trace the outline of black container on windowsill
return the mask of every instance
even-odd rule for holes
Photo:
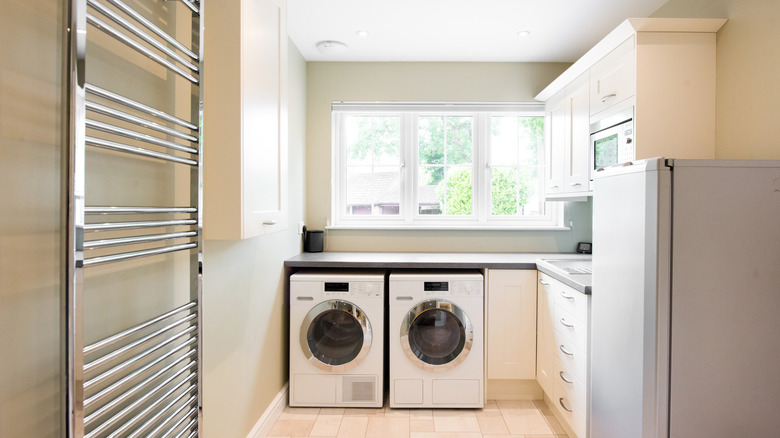
[[[308,230],[304,227],[303,233],[304,243],[303,248],[304,252],[323,252],[323,230]]]

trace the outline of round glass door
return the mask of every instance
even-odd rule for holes
[[[402,347],[406,355],[414,364],[423,369],[431,371],[444,371],[454,368],[464,360],[470,351],[473,341],[473,331],[469,320],[465,313],[451,302],[444,300],[430,300],[418,304],[408,312],[402,324],[401,331],[401,339]]]
[[[326,371],[341,372],[354,368],[364,359],[370,349],[372,336],[370,323],[361,309],[349,302],[338,300],[330,300],[317,305],[308,313],[302,324],[300,332],[300,341],[302,350],[311,364]]]

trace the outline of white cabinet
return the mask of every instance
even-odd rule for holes
[[[566,426],[579,438],[586,438],[588,360],[589,336],[590,296],[581,293],[540,271],[538,279],[538,314],[537,381],[551,401],[558,418],[564,421]]]
[[[570,199],[588,196],[590,175],[589,130],[589,90],[588,75],[587,72],[546,103],[546,113],[547,133],[546,144],[547,158],[545,176],[546,198],[551,199]]]
[[[680,158],[715,158],[715,76],[716,34],[726,19],[682,19],[648,18],[626,20],[584,55],[539,94],[535,98],[546,103],[547,143],[546,198],[568,200],[589,195],[591,160],[590,125],[625,109],[634,107],[634,128],[633,139],[636,160],[661,156]],[[586,97],[581,95],[584,81]]]
[[[635,38],[633,35],[594,65],[590,70],[590,92],[591,106],[590,115],[595,115],[606,109],[624,102],[635,95]]]
[[[534,379],[536,364],[536,279],[537,275],[535,270],[517,270],[491,269],[488,272],[487,307],[487,378],[507,380]]]
[[[205,9],[207,26],[204,36],[208,55],[204,75],[204,237],[208,239],[244,239],[285,229],[287,225],[287,56],[286,6],[283,0],[225,0],[215,7]]]

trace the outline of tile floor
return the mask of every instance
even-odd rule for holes
[[[488,401],[484,409],[406,409],[374,408],[286,408],[271,430],[268,438],[297,437],[370,438],[567,438],[565,432],[543,401],[518,400],[514,401]]]

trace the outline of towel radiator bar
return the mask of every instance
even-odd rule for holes
[[[201,392],[202,194],[202,142],[201,127],[203,94],[199,83],[203,65],[203,1],[173,0],[126,3],[122,0],[69,0],[67,19],[68,36],[65,50],[68,111],[65,117],[68,129],[63,172],[63,184],[66,267],[63,296],[63,377],[66,435],[71,438],[138,437],[197,437],[202,426]],[[185,276],[188,298],[138,322],[138,315],[148,311],[133,308],[144,304],[131,299],[107,304],[119,306],[115,311],[133,321],[130,327],[98,336],[88,331],[86,306],[91,267],[113,265],[108,272],[116,274],[116,289],[133,296],[133,286],[121,283],[140,268],[153,264],[176,284]],[[174,192],[172,205],[143,205],[99,202],[90,205],[88,187],[93,176],[87,173],[90,153],[101,153],[120,160],[160,163],[173,178],[173,187],[162,185],[160,190]],[[90,64],[101,55],[88,53],[94,37],[102,41],[117,41],[130,53],[119,62],[130,62],[139,55],[171,74],[164,75],[165,90],[179,102],[184,94],[186,117],[179,116],[180,110],[163,110],[137,96],[133,87],[117,87],[108,77],[90,77]],[[185,17],[183,29],[170,24],[170,17]],[[158,10],[173,15],[163,18],[149,12]],[[174,259],[175,254],[184,252],[188,255]],[[185,29],[189,41],[181,41]],[[181,270],[181,260],[186,260],[186,269]],[[178,296],[164,302],[176,302]],[[169,293],[176,295],[173,285]]]

